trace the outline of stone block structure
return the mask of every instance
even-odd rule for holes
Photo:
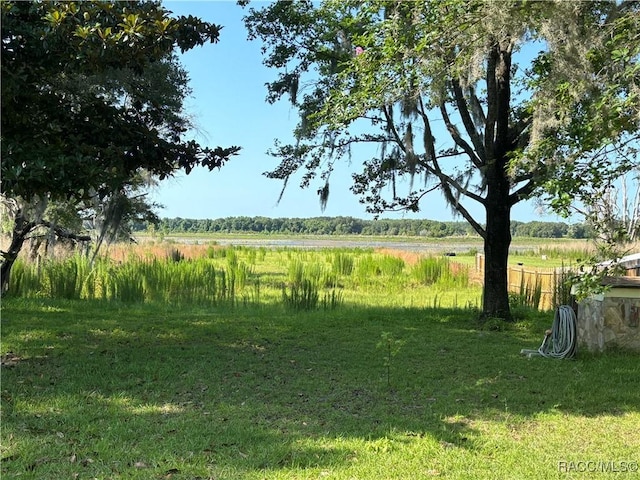
[[[593,296],[579,303],[577,315],[577,341],[579,349],[601,352],[611,348],[620,348],[640,352],[640,277],[628,277],[607,278],[606,282],[612,287],[605,294]]]

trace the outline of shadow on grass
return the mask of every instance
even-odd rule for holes
[[[252,472],[299,468],[322,470],[355,462],[358,456],[385,452],[391,442],[423,441],[425,450],[435,455],[444,448],[476,449],[483,435],[476,425],[477,421],[517,422],[541,414],[557,412],[580,416],[617,415],[640,411],[640,398],[631,386],[640,365],[640,358],[620,352],[605,356],[582,356],[572,361],[521,358],[520,348],[535,348],[552,319],[552,314],[496,332],[480,330],[472,311],[343,307],[333,312],[290,313],[276,307],[213,309],[83,302],[15,301],[3,304],[3,355],[10,351],[15,365],[2,371],[3,437],[3,472],[35,478],[54,475],[125,475],[137,478],[172,478],[236,477]],[[404,342],[394,357],[378,346],[385,331]]]

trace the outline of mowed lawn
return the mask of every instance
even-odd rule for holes
[[[526,319],[497,331],[481,329],[471,309],[454,309],[344,306],[332,311],[292,312],[275,305],[210,308],[110,302],[8,299],[2,303],[2,478],[47,479],[350,479],[481,478],[492,479],[603,478],[636,478],[640,447],[640,356],[622,352],[599,355],[581,354],[576,360],[526,359],[519,354],[521,348],[537,348],[553,314],[529,314]],[[393,356],[382,339],[393,339]]]

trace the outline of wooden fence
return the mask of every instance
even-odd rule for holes
[[[566,270],[561,267],[555,268],[541,268],[519,266],[509,266],[507,275],[508,291],[515,294],[520,295],[527,301],[527,304],[534,306],[541,310],[550,310],[556,307],[559,303],[558,293],[560,284],[563,274]],[[485,262],[484,255],[479,253],[476,258],[476,272],[479,278],[484,278],[484,274]]]
[[[563,276],[570,272],[570,267],[545,268],[526,267],[518,264],[518,266],[508,266],[508,292],[521,295],[527,300],[527,304],[534,306],[541,310],[550,310],[567,301],[566,295],[561,294]],[[640,253],[627,257],[629,259],[621,262],[625,271],[624,276],[631,277],[640,277]],[[478,253],[476,257],[476,274],[474,278],[481,281],[484,277],[485,260],[483,254]]]

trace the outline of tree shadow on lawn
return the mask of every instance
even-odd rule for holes
[[[604,356],[584,355],[572,361],[520,357],[520,348],[535,348],[547,326],[544,319],[497,332],[480,330],[471,310],[342,307],[338,310],[293,314],[274,307],[223,309],[135,306],[79,302],[15,305],[3,306],[3,354],[10,350],[20,360],[13,368],[3,369],[2,395],[5,443],[3,472],[38,476],[43,472],[67,475],[76,468],[88,475],[139,473],[142,479],[174,473],[206,478],[213,471],[218,476],[291,468],[327,468],[351,463],[367,444],[375,451],[389,438],[404,442],[424,441],[426,451],[453,447],[474,450],[482,434],[474,425],[476,420],[501,421],[506,417],[526,419],[547,411],[584,416],[615,415],[640,411],[640,399],[629,385],[638,373],[640,358],[619,352]],[[384,331],[404,342],[395,356],[388,358],[388,350],[378,347]]]

